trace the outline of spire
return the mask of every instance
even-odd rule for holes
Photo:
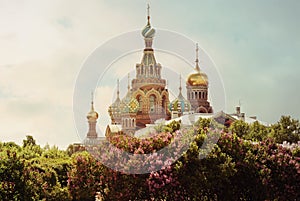
[[[182,78],[181,80],[181,73],[180,75],[180,85],[179,90],[181,95],[182,88],[181,83]]]
[[[91,93],[91,111],[94,111],[94,100],[93,102],[94,97],[93,90]]]
[[[128,88],[127,86],[128,89],[128,93],[130,90],[130,74],[128,72]]]
[[[148,2],[147,7],[147,22],[148,20],[147,25],[150,25],[150,6]]]
[[[196,58],[195,63],[196,61],[196,71],[200,72],[198,71],[200,71],[199,62],[199,50],[198,43],[196,43]]]
[[[142,31],[142,36],[143,34],[144,38],[152,39],[154,37],[155,33],[155,29],[152,28],[150,24],[150,7],[148,3],[147,10],[147,23],[145,27],[144,27]]]
[[[119,79],[117,79],[117,99],[119,99],[119,92],[120,94],[119,89]]]

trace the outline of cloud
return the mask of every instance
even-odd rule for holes
[[[21,142],[26,133],[32,133],[38,142],[54,144],[64,147],[79,140],[73,123],[72,98],[77,76],[85,59],[95,48],[111,38],[125,32],[142,28],[146,22],[146,2],[135,0],[130,2],[117,0],[106,1],[92,0],[87,3],[77,0],[59,0],[47,1],[29,0],[25,2],[17,1],[0,1],[0,8],[0,110],[0,140],[7,141],[11,140]],[[219,69],[225,84],[228,111],[232,111],[238,100],[242,100],[242,110],[251,115],[255,114],[263,120],[269,122],[277,121],[281,114],[289,114],[298,119],[300,115],[298,108],[300,97],[298,92],[299,80],[296,76],[300,74],[299,65],[300,29],[298,25],[299,14],[298,10],[300,1],[285,2],[277,0],[243,2],[234,0],[225,2],[203,1],[194,1],[186,2],[174,0],[171,7],[170,2],[153,0],[151,4],[151,22],[153,26],[176,31],[184,34],[196,41],[210,54]],[[129,70],[134,77],[135,64],[141,61],[141,51],[120,59],[112,65],[111,72],[113,76],[100,83],[96,92],[95,106],[100,115],[99,124],[102,128],[110,119],[104,117],[107,113],[107,107],[114,98],[117,77],[121,79],[122,97],[126,92],[127,80],[126,75]],[[157,51],[156,58],[165,67],[175,66],[185,76],[187,63]],[[85,112],[82,117],[81,136],[88,132]],[[168,85],[174,87],[174,97],[178,92],[178,81],[175,77]],[[80,110],[88,112],[90,105],[90,96],[84,97],[85,107]],[[210,74],[210,69],[203,69]],[[141,37],[141,49],[143,43]],[[194,55],[191,49],[192,59]],[[88,90],[87,95],[91,89],[81,89]]]

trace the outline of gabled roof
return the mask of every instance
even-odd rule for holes
[[[108,126],[107,124],[106,132],[106,134],[109,128],[110,133],[117,133],[121,131],[122,130],[122,126],[118,124],[112,125],[113,124],[109,124]]]

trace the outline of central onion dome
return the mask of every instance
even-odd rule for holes
[[[147,7],[148,11],[147,21],[148,19],[147,25],[143,28],[142,32],[141,32],[144,37],[147,38],[153,38],[155,34],[155,29],[151,27],[150,22],[150,15],[149,10],[150,8],[148,3],[148,9]]]
[[[142,31],[142,35],[146,38],[153,38],[155,34],[155,29],[151,27],[151,26],[149,22],[148,20],[148,24],[144,27]]]

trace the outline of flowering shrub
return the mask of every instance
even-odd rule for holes
[[[65,153],[53,148],[49,149],[41,148],[30,138],[26,142],[26,146],[21,147],[13,143],[0,143],[0,200],[94,200],[96,192],[100,192],[102,200],[221,200],[297,200],[300,196],[300,155],[299,147],[295,145],[291,149],[287,146],[278,144],[271,138],[267,138],[265,134],[266,128],[256,125],[254,130],[255,142],[250,139],[243,139],[234,134],[227,133],[218,126],[209,127],[211,122],[207,120],[200,120],[193,126],[179,129],[178,124],[174,123],[172,127],[158,129],[146,138],[141,139],[123,135],[112,136],[99,147],[86,147],[90,152],[81,152],[74,154],[70,157]],[[262,141],[258,141],[258,133],[265,133]],[[259,127],[264,128],[263,132],[258,129]]]

